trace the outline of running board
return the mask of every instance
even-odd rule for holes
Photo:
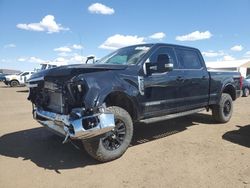
[[[163,116],[157,117],[146,119],[144,119],[140,120],[140,122],[148,124],[150,123],[162,121],[171,119],[184,116],[189,115],[200,112],[206,109],[204,108],[198,108],[200,109],[191,110],[177,113],[173,114],[171,114]]]

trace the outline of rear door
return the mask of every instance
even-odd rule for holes
[[[209,95],[208,97],[209,91],[209,73],[208,73],[201,55],[199,51],[194,49],[188,48],[176,47],[175,49],[180,68],[183,72],[183,76],[180,79],[182,80],[179,82],[180,86],[180,91],[184,101],[183,104],[184,109],[187,110],[199,107],[203,107],[207,105],[208,103]]]

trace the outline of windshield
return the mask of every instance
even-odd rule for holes
[[[108,55],[96,62],[96,64],[136,64],[138,60],[146,54],[152,45],[153,44],[148,44],[144,45],[141,45],[131,46],[119,49],[120,50],[115,51]]]

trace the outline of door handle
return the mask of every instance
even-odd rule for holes
[[[205,80],[206,78],[206,76],[202,76],[202,79]]]

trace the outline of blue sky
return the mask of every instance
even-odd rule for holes
[[[38,66],[39,63],[45,61],[56,61],[70,63],[79,63],[88,55],[93,54],[98,57],[102,57],[116,48],[132,44],[152,42],[161,42],[185,45],[198,48],[202,51],[206,61],[227,60],[250,58],[250,0],[211,0],[207,1],[193,0],[186,1],[182,0],[146,0],[125,0],[103,0],[99,1],[83,0],[0,0],[0,68],[7,68],[23,70],[30,70]]]

